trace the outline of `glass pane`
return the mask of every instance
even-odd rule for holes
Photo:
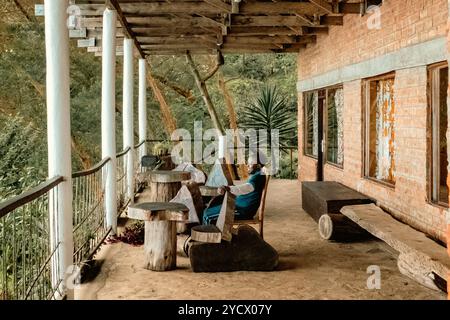
[[[394,95],[394,78],[372,81],[369,88],[369,96],[370,100],[369,113],[369,176],[376,178],[376,179],[390,183],[395,183],[395,164],[394,160],[395,144],[395,129],[394,114],[395,110]]]
[[[447,181],[447,141],[446,136],[448,123],[447,114],[447,100],[448,78],[448,68],[441,68],[439,75],[439,142],[439,186],[439,202],[447,203],[448,205],[449,199],[449,194],[446,179]]]
[[[311,92],[305,94],[305,148],[305,152],[307,155],[318,156],[318,92],[317,91]]]
[[[337,89],[332,89],[328,90],[328,109],[327,118],[328,122],[327,139],[327,161],[339,165],[343,165],[344,156],[343,143],[344,142],[343,137],[343,91],[342,87]]]

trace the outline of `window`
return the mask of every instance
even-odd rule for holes
[[[304,141],[305,147],[305,155],[311,156],[317,158],[323,158],[319,154],[319,148],[322,139],[324,140],[324,148],[320,148],[324,152],[323,157],[329,163],[337,165],[342,167],[344,158],[343,127],[343,87],[334,87],[325,89],[312,91],[305,94],[304,98],[305,106],[305,137]]]
[[[343,130],[343,101],[344,103],[343,94],[343,88],[341,87],[327,90],[327,157],[327,161],[331,163],[339,166],[343,166],[344,155],[344,151],[343,147],[344,143],[343,138],[344,135]]]
[[[306,93],[304,97],[305,106],[304,111],[305,109],[305,131],[304,129],[305,135],[304,143],[305,147],[305,155],[316,157],[318,156],[318,91]]]
[[[366,100],[365,107],[365,176],[393,185],[395,184],[395,125],[394,78],[394,74],[367,80],[365,83],[365,96]]]
[[[429,86],[430,98],[431,120],[431,157],[430,174],[431,198],[432,202],[448,207],[449,199],[449,192],[446,181],[447,177],[447,141],[446,137],[447,127],[447,100],[448,78],[448,67],[445,63],[430,68],[429,74]]]
[[[367,0],[364,2],[366,2],[365,6],[366,10],[372,6],[378,6],[382,5],[383,1],[384,0]]]

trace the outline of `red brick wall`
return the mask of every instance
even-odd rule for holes
[[[325,180],[336,180],[375,198],[394,215],[418,229],[423,231],[442,241],[447,241],[447,227],[444,210],[429,203],[427,197],[427,116],[428,112],[427,97],[427,66],[396,70],[395,87],[395,123],[396,139],[395,157],[397,181],[395,188],[385,186],[362,177],[362,97],[361,80],[344,83],[344,168],[340,169],[329,165],[325,165]],[[319,36],[317,43],[299,53],[299,80],[303,80],[359,62],[367,60],[415,44],[447,35],[447,0],[387,0],[381,7],[381,30],[367,30],[367,18],[356,15],[345,15],[343,27],[331,27],[328,36]],[[303,156],[303,118],[302,99],[300,95],[299,100],[299,174],[300,180],[315,180],[316,172],[316,160]]]
[[[363,61],[419,43],[447,34],[447,0],[386,0],[381,7],[381,30],[369,30],[366,23],[371,15],[362,16],[354,14],[344,16],[344,26],[330,26],[328,35],[318,35],[317,44],[301,51],[299,58],[299,78],[303,79],[348,65]]]

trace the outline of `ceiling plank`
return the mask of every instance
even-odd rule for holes
[[[202,15],[227,13],[232,11],[218,8],[206,3],[174,2],[145,2],[141,3],[124,3],[119,6],[126,16],[144,17],[153,14],[204,14]],[[275,3],[271,2],[244,2],[240,4],[240,14],[293,14],[297,13],[310,15],[321,14],[322,10],[312,3],[304,2],[287,2],[284,1]],[[105,8],[105,4],[79,4],[82,16],[101,16]],[[118,0],[111,0],[116,2]]]
[[[137,41],[135,36],[133,32],[129,26],[127,21],[121,8],[118,2],[118,0],[109,0],[110,3],[117,12],[118,19],[123,27],[124,31],[126,31],[128,38],[132,39],[135,45],[135,46],[139,53],[142,59],[145,59],[145,54]]]
[[[319,8],[323,10],[326,14],[333,14],[333,6],[328,2],[324,0],[309,0],[309,2],[315,5]]]

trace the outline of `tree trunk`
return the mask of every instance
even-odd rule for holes
[[[238,128],[237,123],[237,118],[234,105],[233,100],[229,91],[226,85],[222,72],[218,71],[218,82],[219,86],[222,91],[225,101],[227,109],[229,116],[230,128],[235,130]]]
[[[173,115],[171,110],[166,100],[164,95],[153,77],[152,76],[150,70],[147,73],[147,79],[152,89],[154,94],[160,105],[163,123],[168,134],[170,136],[177,127],[176,120]]]
[[[225,101],[227,109],[229,116],[230,128],[234,130],[238,129],[237,121],[237,117],[233,100],[231,95],[228,89],[224,78],[222,72],[218,71],[218,82],[219,86],[222,91]],[[245,164],[237,164],[237,173],[240,179],[244,179],[248,178],[248,173]],[[237,145],[236,142],[237,137],[235,137],[234,142],[235,146]],[[231,168],[231,171],[234,172],[234,168]]]
[[[154,76],[152,77],[165,86],[171,89],[181,96],[187,99],[190,104],[194,103],[196,99],[191,90],[183,88],[170,82],[165,78],[161,76],[157,75],[152,75]]]
[[[187,62],[190,67],[195,80],[197,86],[200,92],[209,113],[214,126],[220,133],[223,136],[225,132],[221,123],[219,119],[215,108],[209,95],[205,82],[201,77],[199,72],[195,65],[193,60],[189,52],[186,54]],[[208,76],[209,79],[211,77],[211,73]]]

